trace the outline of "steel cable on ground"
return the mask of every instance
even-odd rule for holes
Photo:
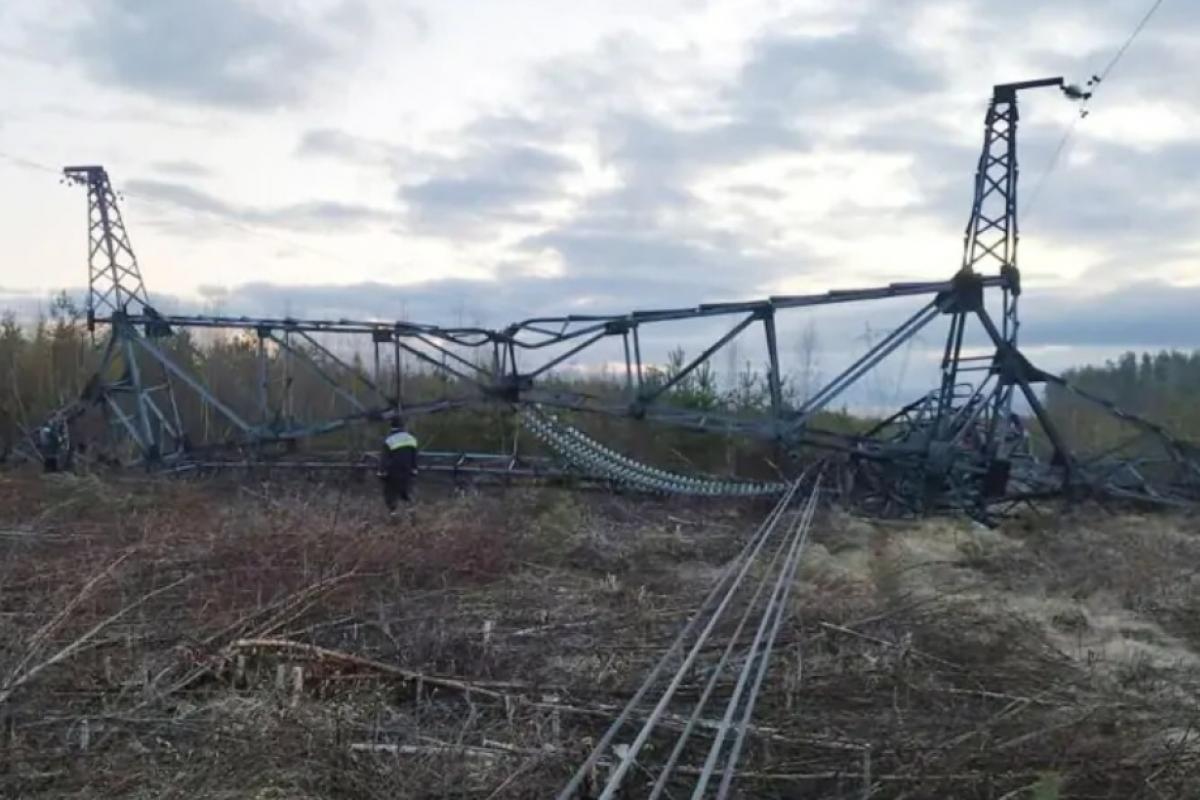
[[[751,690],[751,701],[744,706],[737,728],[743,736],[768,664],[770,652],[779,631],[798,564],[812,524],[820,494],[815,486],[787,532],[779,542],[717,664],[712,671],[701,696],[695,705],[652,789],[651,799],[662,795],[676,765],[735,649],[747,621],[756,611],[762,616],[755,640],[741,672],[738,694],[732,702],[736,708],[756,664],[759,669]],[[634,766],[643,767],[637,763],[638,755],[665,715],[666,709],[695,663],[696,657],[708,642],[718,622],[737,593],[741,582],[792,505],[799,487],[807,476],[801,476],[763,522],[730,569],[740,564],[737,579],[729,584],[688,654],[676,670],[654,709],[646,718],[634,741],[620,751],[620,760],[610,771],[599,798],[603,800],[613,800]],[[687,636],[686,630],[656,665],[625,709],[558,797],[563,800],[574,796],[650,686],[655,684],[663,667]],[[688,625],[692,629],[704,615],[704,610],[715,595],[714,590]],[[722,726],[722,742],[728,733],[732,712],[727,711]],[[763,592],[773,581],[773,588],[765,607],[758,604]],[[726,763],[731,773],[736,760],[735,756]],[[740,753],[741,745],[735,742],[735,751]]]
[[[727,703],[720,727],[713,741],[691,796],[695,800],[704,797],[709,782],[715,770],[728,735],[733,726],[733,718],[739,707],[744,709],[737,726],[738,733],[734,743],[734,750],[726,761],[725,770],[718,792],[718,797],[724,797],[729,788],[746,727],[753,712],[753,704],[761,685],[768,664],[770,651],[780,628],[795,571],[803,551],[817,503],[820,488],[814,485],[791,537],[788,556],[777,577],[770,597],[733,692]],[[751,691],[743,708],[742,697],[755,664],[758,668]]]
[[[598,800],[613,800],[630,768],[635,764],[639,753],[654,731],[678,689],[688,675],[696,658],[707,643],[713,630],[730,602],[737,593],[737,585],[731,587],[710,620],[704,632],[697,639],[686,657],[675,672],[651,714],[644,722],[631,744],[625,749],[620,761],[611,773]],[[778,562],[779,557],[788,547],[791,537],[783,538],[760,584],[764,585],[772,567]]]
[[[740,721],[737,726],[737,732],[732,751],[728,757],[717,795],[718,800],[727,797],[733,781],[737,764],[742,750],[746,734],[765,676],[768,672],[770,656],[788,608],[788,602],[794,583],[794,577],[805,548],[819,499],[820,489],[818,478],[805,511],[806,518],[802,525],[791,559],[785,566],[786,575],[781,577],[779,585],[782,589],[782,595],[775,607],[772,628],[764,645],[757,672]]]
[[[794,535],[780,542],[773,559],[764,571],[763,577],[749,601],[718,662],[713,668],[700,697],[680,734],[649,795],[647,800],[657,800],[663,793],[696,724],[699,720],[730,659],[740,642],[741,633],[757,607],[760,596],[768,584],[776,563],[783,552],[792,550],[789,545],[796,539]],[[800,526],[807,526],[811,521],[811,517],[806,521],[803,514],[793,530],[793,535]],[[806,504],[806,511],[813,500],[810,496],[810,504]]]
[[[692,659],[684,661],[690,666],[695,654],[711,634],[717,620],[726,608],[761,551],[776,529],[804,480],[802,476],[793,482],[724,571],[717,582],[701,602],[697,610],[650,671],[639,687],[557,796],[558,800],[571,800],[663,671],[667,664],[707,616],[708,620],[689,653]],[[661,718],[665,705],[660,703],[648,721],[654,724]],[[630,749],[622,775],[627,771],[636,753]],[[715,600],[716,606],[708,613]]]
[[[696,657],[706,644],[716,624],[737,592],[737,585],[731,587],[701,636],[697,639],[688,655],[681,664],[660,698],[653,712],[645,722],[634,740],[625,750],[618,765],[611,773],[598,800],[613,800],[626,775],[635,762],[638,754],[654,730],[676,692],[691,669]],[[794,532],[785,537],[759,585],[765,585],[779,554],[789,549],[794,537]],[[773,531],[782,515],[780,515],[772,526]],[[764,616],[769,610],[769,606],[764,611]]]

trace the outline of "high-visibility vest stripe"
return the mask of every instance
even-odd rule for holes
[[[397,450],[407,448],[417,448],[418,444],[416,438],[407,432],[395,432],[386,437],[385,444],[389,450]]]

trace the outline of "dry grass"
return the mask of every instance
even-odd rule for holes
[[[662,503],[534,489],[488,494],[427,494],[406,521],[387,521],[371,484],[188,483],[0,474],[0,697],[0,795],[19,797],[228,797],[233,798],[548,797],[562,783],[746,534],[760,509]],[[1021,519],[996,532],[944,520],[908,527],[871,523],[831,512],[809,550],[739,783],[746,797],[1188,797],[1200,774],[1196,733],[1200,643],[1200,535],[1187,519],[1083,516]]]

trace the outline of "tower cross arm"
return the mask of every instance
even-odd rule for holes
[[[1043,78],[995,85],[993,91],[993,101],[998,102],[1014,102],[1016,98],[1016,93],[1022,90],[1055,86],[1061,87],[1065,84],[1062,76]]]

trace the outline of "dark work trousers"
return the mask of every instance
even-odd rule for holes
[[[387,472],[383,478],[383,493],[385,503],[389,511],[395,511],[400,500],[411,502],[411,470],[392,469]]]

